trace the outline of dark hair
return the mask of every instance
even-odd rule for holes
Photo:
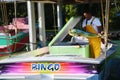
[[[82,13],[86,13],[91,14],[91,11],[90,10],[86,10]]]

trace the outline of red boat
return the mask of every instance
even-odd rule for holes
[[[27,23],[28,23],[27,18],[15,18],[17,19],[13,19],[13,24],[12,24],[5,26],[1,26],[0,29],[0,53],[10,53],[15,52],[22,49],[27,45],[25,44],[29,42],[29,27]],[[5,32],[6,29],[7,32]]]

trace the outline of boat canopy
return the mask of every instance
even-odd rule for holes
[[[60,1],[66,4],[67,3],[98,3],[102,1],[100,0],[30,0],[31,1],[36,1],[34,2],[40,1],[46,3],[47,2],[51,3],[52,2],[59,2]],[[102,0],[104,2],[107,0]],[[27,0],[25,0],[27,1],[29,1]]]

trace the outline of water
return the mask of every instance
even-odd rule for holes
[[[120,41],[114,41],[114,44],[115,42],[118,46],[118,47],[117,51],[113,54],[115,55],[113,55],[108,59],[107,65],[106,63],[106,68],[105,69],[107,70],[106,73],[105,77],[108,73],[108,76],[106,80],[120,80]]]

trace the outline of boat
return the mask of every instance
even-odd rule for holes
[[[27,18],[14,18],[12,23],[14,23],[9,25],[4,26],[0,26],[1,29],[0,30],[1,31],[0,34],[0,53],[4,53],[2,54],[7,53],[12,53],[22,49],[25,48],[27,42],[28,44],[29,40],[29,28],[28,24],[25,24],[28,22],[25,22]],[[8,32],[5,32],[6,29]],[[16,32],[17,30],[17,34]]]
[[[106,80],[109,74],[107,73],[106,73],[106,65],[108,66],[106,62],[106,59],[110,57],[113,53],[114,54],[117,48],[117,45],[111,42],[112,43],[108,43],[108,47],[103,47],[104,50],[98,58],[90,58],[89,55],[89,45],[88,43],[84,43],[74,44],[70,42],[65,42],[63,41],[68,34],[69,30],[70,30],[75,27],[78,23],[80,21],[81,17],[72,17],[52,40],[47,47],[45,47],[35,50],[19,55],[0,60],[0,66],[1,64],[0,73],[0,79],[7,79],[5,78],[14,79],[21,79],[25,80],[27,79],[31,80],[35,79],[37,80],[41,79],[45,80]],[[106,19],[106,24],[107,24],[107,20]],[[105,67],[101,67],[104,65]],[[107,33],[107,32],[108,31],[104,32]],[[106,36],[105,40],[107,38]],[[107,70],[109,71],[108,68]],[[76,0],[78,1],[80,0]],[[107,19],[109,18],[105,18]],[[104,74],[105,72],[106,74]],[[14,77],[15,76],[17,77]]]
[[[8,75],[17,75],[17,78],[22,79],[34,79],[36,75],[36,78],[41,76],[45,76],[42,78],[44,79],[46,75],[46,78],[51,80],[60,79],[74,79],[72,80],[78,79],[82,79],[89,80],[93,79],[98,80],[103,80],[104,77],[103,74],[106,67],[104,68],[102,68],[106,58],[109,58],[116,50],[117,48],[116,44],[110,43],[109,42],[109,47],[107,48],[106,57],[105,56],[104,52],[101,52],[101,56],[95,59],[96,58],[89,58],[89,44],[83,44],[71,45],[71,43],[69,42],[63,42],[63,39],[69,34],[69,30],[76,26],[76,25],[79,21],[82,18],[78,17],[72,17],[68,22],[61,30],[53,39],[49,44],[49,46],[47,47],[45,47],[22,54],[17,56],[7,58],[7,59],[0,60],[1,67],[0,71],[1,73],[0,78],[5,77],[10,77],[8,78],[15,79],[12,77]],[[55,65],[57,66],[55,69],[55,66]],[[56,68],[60,68],[58,69],[56,69]],[[106,77],[108,77],[107,74]],[[70,52],[73,51],[75,52]],[[72,27],[71,25],[72,23]],[[6,78],[2,78],[4,79]],[[80,46],[82,47],[79,47]]]

